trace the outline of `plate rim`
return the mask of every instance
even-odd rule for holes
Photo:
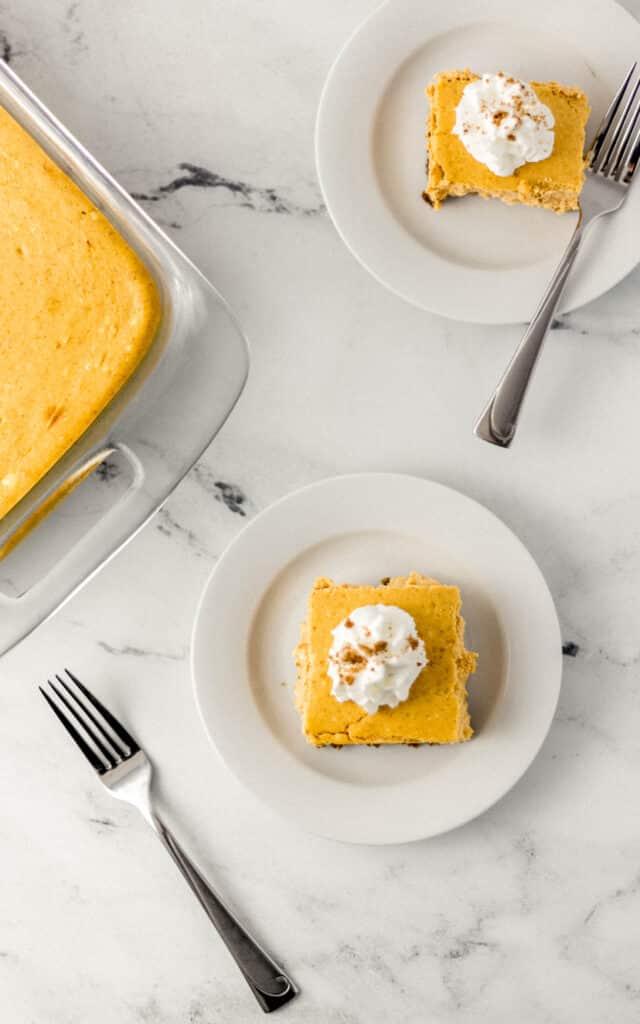
[[[189,660],[193,695],[201,725],[218,758],[243,789],[281,818],[305,831],[327,839],[351,844],[377,846],[423,841],[457,829],[479,817],[505,797],[523,777],[536,759],[547,737],[554,719],[561,691],[563,668],[561,631],[554,600],[542,571],[526,546],[509,526],[489,508],[463,492],[434,480],[409,473],[377,471],[338,474],[314,481],[284,495],[263,509],[242,528],[212,567],[198,599],[191,635]],[[479,510],[509,534],[537,577],[550,614],[549,624],[554,634],[556,651],[553,695],[547,698],[549,703],[546,721],[523,763],[519,765],[517,771],[485,801],[481,801],[472,813],[452,821],[444,828],[419,827],[400,837],[387,838],[379,836],[362,839],[341,833],[340,827],[328,830],[298,819],[287,813],[278,801],[256,790],[240,769],[237,762],[232,762],[218,744],[210,727],[200,694],[200,685],[196,668],[198,640],[203,611],[211,586],[224,563],[235,555],[248,534],[258,530],[265,518],[276,516],[282,505],[293,503],[302,496],[324,487],[359,481],[365,478],[388,482],[395,479],[438,489]],[[277,573],[267,581],[256,605],[256,609],[276,577]]]
[[[337,73],[356,40],[368,30],[373,23],[382,18],[393,8],[412,4],[416,0],[382,0],[351,32],[338,51],[326,75],[319,98],[314,127],[314,157],[317,176],[323,200],[337,234],[350,253],[375,280],[393,294],[415,308],[457,322],[485,325],[526,324],[531,315],[516,315],[508,312],[500,313],[500,303],[494,303],[490,309],[476,305],[473,309],[452,310],[450,304],[439,302],[427,294],[427,301],[416,296],[395,281],[391,281],[377,268],[369,253],[363,252],[359,244],[348,238],[334,205],[335,197],[328,194],[322,167],[325,158],[323,153],[324,117]],[[621,256],[616,270],[603,281],[599,277],[597,286],[583,287],[584,294],[570,295],[567,302],[560,301],[560,314],[570,313],[597,299],[622,282],[640,262],[640,248],[633,257]],[[636,26],[636,31],[640,31],[640,21],[617,0],[606,0],[607,7]],[[499,270],[477,267],[477,274],[500,273],[518,274],[523,268]],[[489,0],[482,13],[482,18],[490,17],[493,0]],[[549,9],[558,9],[552,0],[539,0]],[[389,82],[401,65],[396,65],[386,77]],[[585,281],[594,281],[592,269],[587,269]],[[531,313],[538,297],[532,294]],[[425,41],[439,34],[437,28]],[[465,0],[452,0],[452,3],[465,3]],[[375,100],[378,107],[382,95]],[[558,262],[563,253],[558,252]]]

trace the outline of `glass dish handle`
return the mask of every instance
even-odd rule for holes
[[[135,534],[158,508],[158,504],[145,490],[146,473],[141,461],[126,444],[114,442],[102,446],[74,467],[64,479],[34,507],[0,546],[0,566],[39,527],[46,529],[44,519],[110,456],[118,454],[124,457],[134,475],[129,487],[42,577],[14,596],[0,591],[0,655],[9,650],[58,609]]]

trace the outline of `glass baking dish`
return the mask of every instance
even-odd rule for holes
[[[145,262],[156,283],[161,303],[161,320],[154,341],[138,369],[94,423],[44,477],[0,522],[0,654],[4,653],[49,616],[126,544],[170,495],[222,426],[242,391],[248,369],[248,346],[239,326],[223,298],[188,259],[7,66],[0,59],[0,103],[98,207]],[[118,478],[119,486],[107,490],[108,500],[96,503],[95,485],[84,492],[98,467],[111,469],[101,479]],[[63,515],[68,505],[74,512]]]

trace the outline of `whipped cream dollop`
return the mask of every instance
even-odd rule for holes
[[[540,101],[532,88],[526,83],[501,73],[485,74],[466,86],[456,109],[456,122],[452,133],[458,136],[469,153],[496,175],[509,177],[520,165],[545,159],[551,154],[554,144],[554,117],[550,109]]]
[[[329,654],[328,673],[332,681],[332,694],[339,702],[354,701],[371,715],[384,705],[395,707],[408,697],[412,684],[428,662],[423,641],[418,635],[415,621],[411,615],[397,606],[379,604],[359,607],[352,612],[332,631],[333,641]]]

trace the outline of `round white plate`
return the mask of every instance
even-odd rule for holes
[[[353,35],[333,65],[322,95],[316,129],[316,164],[325,202],[338,231],[355,256],[382,283],[413,304],[451,318],[482,323],[522,322],[530,319],[575,225],[576,214],[556,215],[549,211],[507,205],[474,197],[447,201],[437,213],[420,198],[425,185],[425,122],[429,106],[423,90],[437,71],[469,67],[480,73],[503,70],[526,80],[554,80],[584,88],[593,107],[588,139],[632,61],[640,55],[640,24],[613,0],[545,0],[517,5],[511,0],[447,0],[440,4],[423,0],[388,0]],[[561,302],[563,312],[592,300],[618,282],[640,259],[640,234],[636,229],[640,208],[640,188],[633,189],[622,212],[594,227]]]
[[[294,493],[257,516],[243,531],[218,562],[205,588],[193,632],[192,665],[196,698],[207,733],[236,777],[271,807],[305,829],[342,841],[378,844],[402,842],[433,836],[468,821],[491,806],[520,778],[540,748],[554,715],[561,679],[561,639],[553,602],[541,573],[523,545],[499,519],[475,501],[436,483],[401,475],[374,473],[332,478]],[[461,586],[468,646],[480,652],[479,668],[468,686],[475,737],[466,744],[438,747],[314,748],[305,742],[293,700],[295,673],[292,655],[315,576],[328,575],[341,582],[377,582],[382,576],[405,574],[412,569]]]

